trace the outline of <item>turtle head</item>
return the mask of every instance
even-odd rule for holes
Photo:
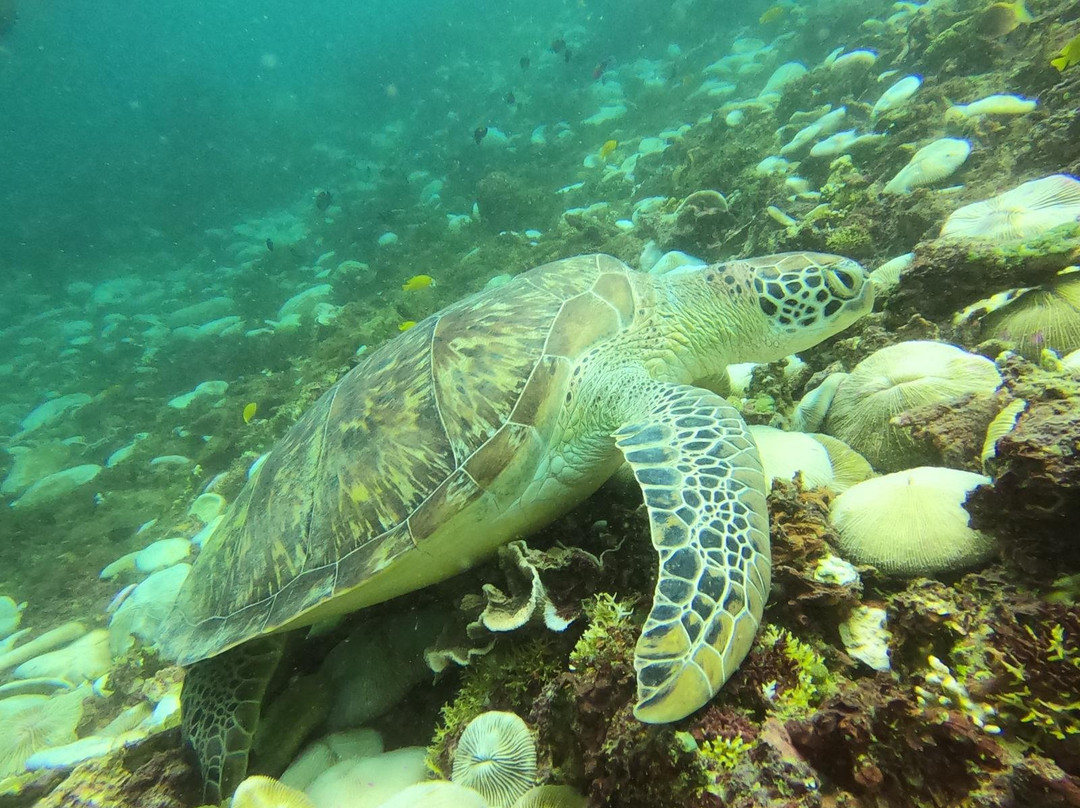
[[[724,325],[717,334],[721,341],[720,348],[703,346],[706,351],[722,356],[724,362],[769,362],[808,348],[841,331],[871,310],[873,302],[873,286],[865,269],[853,260],[830,254],[800,252],[777,254],[710,265],[684,268],[668,275],[673,283],[693,285],[690,295],[677,295],[684,300],[695,299],[698,316],[704,315],[714,326],[702,330],[713,331],[717,323]]]
[[[773,340],[767,340],[765,347],[773,360],[808,348],[841,331],[872,310],[873,302],[873,285],[866,270],[855,261],[836,255],[803,252],[772,255],[746,261],[752,273],[751,281],[760,311],[768,319]],[[772,357],[773,347],[781,353]]]

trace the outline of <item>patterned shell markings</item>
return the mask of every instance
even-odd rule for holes
[[[478,499],[527,441],[535,423],[547,441],[552,416],[561,404],[573,357],[628,325],[634,313],[634,297],[626,266],[607,256],[583,256],[537,267],[504,286],[466,298],[387,343],[342,378],[284,436],[243,491],[203,551],[176,605],[189,625],[165,643],[184,665],[275,629],[322,602],[354,587],[427,538],[437,527]]]

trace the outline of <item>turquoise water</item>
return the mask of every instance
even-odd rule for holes
[[[417,169],[444,170],[473,156],[471,133],[481,123],[505,126],[517,117],[501,100],[508,91],[536,96],[528,120],[537,122],[573,113],[600,60],[662,54],[678,22],[644,3],[581,6],[556,2],[513,5],[398,3],[390,5],[255,3],[214,10],[177,3],[136,10],[127,5],[33,4],[19,8],[19,21],[5,37],[0,89],[5,103],[3,186],[4,217],[2,239],[5,258],[36,274],[77,262],[96,274],[107,257],[183,242],[190,255],[197,253],[201,231],[274,206],[291,204],[313,187],[342,185],[347,159],[326,153],[343,149],[352,160],[375,159],[369,139],[394,120],[406,127],[395,137],[401,150],[378,169],[392,175]],[[544,58],[548,42],[575,28],[573,61],[565,66]],[[712,27],[731,12],[716,9],[698,13],[697,20]],[[537,64],[523,73],[518,61],[528,54]]]
[[[267,689],[248,773],[273,776],[297,790],[274,804],[328,808],[444,804],[405,787],[427,778],[476,789],[445,794],[459,805],[761,806],[1064,805],[1080,785],[1080,610],[1076,605],[1080,376],[1080,142],[1076,130],[1080,20],[1070,2],[648,2],[240,2],[222,5],[0,1],[0,740],[0,805],[196,806],[226,798],[198,760],[200,708],[230,704],[228,690],[195,698],[264,633],[235,617],[277,599],[259,626],[291,628],[279,665],[242,674]],[[376,581],[384,563],[400,578],[345,608],[310,614],[334,584]],[[515,785],[498,795],[469,766],[501,755]],[[697,560],[665,561],[652,619],[658,561],[685,534]],[[748,505],[710,511],[711,491],[743,489]],[[663,679],[648,654],[675,656],[688,678]],[[559,802],[524,802],[528,786],[565,786]],[[658,709],[646,703],[660,681],[681,683]],[[689,395],[698,409],[687,422],[664,404]],[[179,627],[209,617],[230,617],[219,633]],[[197,665],[182,708],[182,660]]]

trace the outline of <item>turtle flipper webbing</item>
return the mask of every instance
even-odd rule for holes
[[[657,383],[634,422],[616,431],[615,438],[642,489],[649,514],[653,544],[659,555],[659,573],[652,608],[636,647],[635,660],[638,682],[638,700],[634,714],[645,723],[661,723],[681,719],[708,702],[743,660],[754,639],[769,591],[771,566],[765,482],[757,449],[739,413],[718,395],[691,386]]]
[[[279,634],[254,639],[212,658],[198,662],[187,670],[181,694],[182,734],[194,751],[204,783],[204,802],[216,804],[229,797],[246,775],[252,739],[259,719],[262,702],[268,683],[282,655],[285,635]]]

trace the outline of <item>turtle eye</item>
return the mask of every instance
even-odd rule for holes
[[[856,297],[862,285],[862,278],[856,273],[846,268],[840,267],[834,267],[826,271],[826,282],[833,294],[842,299],[851,299]]]

